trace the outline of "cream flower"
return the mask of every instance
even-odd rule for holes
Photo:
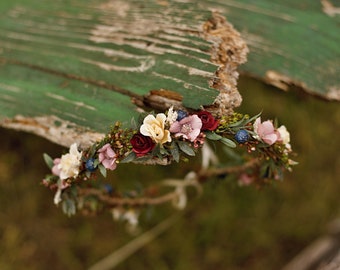
[[[283,124],[282,126],[280,126],[277,130],[280,136],[280,137],[278,141],[280,141],[285,145],[288,150],[291,150],[290,139],[290,134],[287,129]]]
[[[167,142],[171,142],[171,139],[169,130],[165,130],[165,122],[167,118],[165,114],[161,113],[158,113],[155,118],[153,115],[149,115],[144,118],[143,124],[140,128],[140,133],[145,136],[149,136],[150,137],[157,143],[163,144]]]
[[[285,144],[289,144],[290,142],[290,134],[287,129],[283,124],[282,126],[281,126],[276,130],[279,132],[280,136],[280,141],[282,141],[284,145]]]
[[[77,144],[75,143],[71,145],[69,152],[61,157],[60,162],[58,165],[58,168],[60,172],[59,176],[61,180],[63,180],[72,177],[76,177],[79,173],[79,168],[81,161],[82,152],[79,152],[77,148]]]

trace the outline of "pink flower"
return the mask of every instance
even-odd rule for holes
[[[174,122],[171,126],[169,130],[171,131],[169,132],[176,133],[174,137],[183,137],[183,138],[191,141],[192,142],[199,136],[202,126],[202,122],[200,118],[196,115],[192,115],[187,117],[186,117],[179,121]]]
[[[266,143],[270,145],[274,144],[279,138],[280,140],[280,135],[275,129],[273,125],[272,121],[268,120],[261,123],[261,119],[260,117],[256,119],[253,126],[254,127],[254,131],[258,136],[258,137]]]
[[[61,166],[59,166],[61,159],[59,158],[57,158],[53,160],[54,167],[53,165],[52,169],[52,173],[57,176],[59,176],[61,171],[59,167]]]
[[[101,162],[106,169],[113,170],[115,169],[117,165],[116,162],[116,158],[117,156],[113,149],[111,147],[109,143],[108,143],[98,150],[99,156],[99,162]]]

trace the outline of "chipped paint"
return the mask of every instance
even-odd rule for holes
[[[195,68],[182,64],[169,60],[165,60],[164,62],[168,64],[173,65],[179,68],[184,69],[187,71],[189,75],[194,75],[210,78],[214,77],[212,76],[214,75],[210,72],[209,72]]]
[[[138,66],[133,67],[127,66],[122,66],[114,65],[106,63],[84,58],[79,58],[82,62],[92,64],[98,66],[98,67],[107,71],[122,71],[133,72],[137,72],[142,73],[140,72],[145,72],[153,67],[156,63],[154,58],[152,57],[146,57],[144,61],[140,61],[140,65]]]
[[[12,85],[8,85],[3,83],[0,83],[0,88],[2,88],[4,90],[12,92],[18,93],[22,91],[23,90],[18,87]]]
[[[18,115],[11,119],[6,118],[0,121],[0,126],[13,129],[32,133],[47,139],[63,146],[68,147],[75,142],[83,149],[90,147],[94,143],[102,139],[106,135],[91,131],[82,127],[77,126],[69,121],[64,120],[52,115],[48,116],[32,117],[25,117],[21,115]]]
[[[323,12],[328,15],[328,16],[333,17],[340,14],[340,7],[337,7],[332,4],[329,0],[321,0],[322,8]]]
[[[287,91],[289,90],[289,85],[293,84],[293,80],[287,76],[272,70],[268,70],[265,75],[265,82],[267,82],[267,83],[277,87],[278,88],[282,90]]]
[[[327,98],[331,100],[340,101],[340,88],[335,86],[331,86],[333,87],[330,87],[328,92],[326,96],[327,96]]]
[[[74,101],[66,99],[64,96],[56,95],[57,94],[47,92],[45,95],[51,98],[61,101],[65,102],[70,103],[78,107],[82,107],[93,111],[96,111],[96,108],[92,106],[88,105],[83,102],[78,101]]]

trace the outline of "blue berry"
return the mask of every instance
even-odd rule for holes
[[[94,165],[94,163],[95,159],[93,158],[91,158],[87,160],[85,164],[85,168],[89,171],[91,172],[95,171],[97,166]]]
[[[188,114],[186,114],[188,113],[182,110],[178,110],[177,113],[177,119],[175,120],[180,121],[184,118],[187,117]]]
[[[113,187],[109,184],[104,184],[104,188],[107,193],[112,194],[113,190]]]
[[[241,144],[242,143],[244,143],[248,141],[249,139],[249,135],[248,131],[244,130],[241,130],[237,131],[237,132],[234,137],[237,142]]]

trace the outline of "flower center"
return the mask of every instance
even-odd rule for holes
[[[187,134],[191,132],[193,130],[190,124],[186,124],[182,125],[181,129],[181,133]]]

